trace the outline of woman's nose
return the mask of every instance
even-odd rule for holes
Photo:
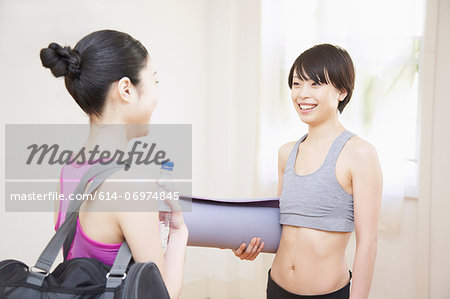
[[[298,98],[300,99],[304,99],[310,96],[310,91],[308,87],[307,85],[306,87],[306,83],[305,85],[301,86],[298,91]]]

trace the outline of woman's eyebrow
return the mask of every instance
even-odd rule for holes
[[[305,81],[306,79],[306,81],[310,79],[308,77],[304,78],[301,77],[297,75],[294,75],[294,78],[296,78],[302,81]]]

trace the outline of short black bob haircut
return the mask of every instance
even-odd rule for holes
[[[344,90],[348,93],[344,100],[340,101],[338,105],[338,110],[341,113],[350,100],[353,92],[355,79],[355,72],[352,60],[347,51],[337,46],[329,44],[319,44],[305,51],[297,58],[292,66],[289,74],[288,83],[289,87],[292,88],[294,73],[302,80],[312,79],[317,84],[331,84],[337,89],[342,91]]]

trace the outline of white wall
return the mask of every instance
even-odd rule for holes
[[[430,16],[428,24],[429,36],[427,40],[426,57],[422,91],[423,95],[422,102],[422,136],[421,154],[422,162],[420,174],[420,191],[419,220],[422,228],[419,232],[418,246],[419,250],[418,289],[418,295],[433,298],[448,298],[450,291],[449,279],[450,275],[450,261],[449,257],[450,247],[450,186],[447,181],[450,176],[450,119],[448,115],[450,108],[448,85],[450,81],[450,0],[430,0],[428,4],[429,9],[428,16]]]
[[[1,0],[0,5],[0,57],[1,123],[87,123],[86,118],[65,89],[63,81],[55,78],[40,65],[39,50],[53,41],[73,46],[82,36],[94,30],[110,28],[127,32],[144,43],[155,60],[160,76],[161,99],[153,118],[155,123],[193,123],[193,193],[221,197],[273,195],[270,189],[255,181],[258,119],[257,114],[260,85],[259,19],[260,0],[225,0],[111,1]],[[422,139],[429,145],[421,150],[421,191],[418,199],[405,199],[399,232],[380,232],[378,254],[370,299],[400,298],[435,299],[446,298],[450,292],[448,281],[450,265],[449,187],[445,179],[449,177],[450,121],[446,114],[450,110],[446,85],[449,81],[450,28],[450,0],[429,0],[431,6],[438,15],[428,26],[427,33],[435,36],[429,48],[434,67],[426,76],[429,93],[422,104],[425,115]],[[251,298],[264,298],[267,271],[274,255],[264,254],[253,263],[237,260],[229,250],[188,248],[182,298]],[[0,207],[0,259],[17,258],[31,265],[52,234],[52,215],[48,213],[6,213]],[[352,266],[355,241],[353,236],[347,251],[348,263]],[[0,144],[0,164],[4,170],[4,143]],[[0,196],[4,195],[4,185],[0,183]],[[0,130],[0,138],[4,141],[4,130]],[[0,179],[4,180],[4,171],[0,171]]]
[[[205,114],[204,109],[206,70],[206,4],[205,0],[179,1],[67,1],[47,0],[43,1],[23,0],[0,0],[0,57],[1,123],[53,123],[57,124],[74,123],[88,123],[87,118],[68,93],[61,78],[55,79],[47,68],[42,67],[39,56],[39,50],[52,42],[74,46],[79,39],[93,31],[108,28],[127,32],[144,44],[153,58],[159,73],[161,99],[152,119],[154,123],[192,123],[194,128],[193,155],[194,162],[203,161],[205,149],[203,135],[203,118],[193,118],[194,113]],[[49,213],[5,213],[2,205],[0,209],[0,259],[13,258],[24,260],[29,264],[33,263],[40,252],[53,233],[52,226],[53,216]],[[203,181],[204,172],[194,168],[194,189],[200,187],[196,184]],[[4,143],[1,142],[1,179],[4,180]],[[4,184],[0,184],[0,195],[4,197]],[[4,140],[4,128],[0,134],[0,140]]]
[[[193,123],[193,193],[219,196],[252,196],[256,144],[255,139],[257,106],[258,74],[259,1],[253,0],[244,2],[223,0],[205,1],[99,1],[95,2],[8,0],[0,2],[0,86],[3,91],[1,114],[2,123],[87,123],[87,119],[65,89],[63,80],[54,78],[47,69],[43,68],[39,59],[39,50],[53,41],[73,46],[82,37],[92,31],[107,28],[125,31],[141,41],[148,49],[156,64],[159,74],[161,99],[152,119],[154,123]],[[272,254],[256,263],[242,263],[228,250],[188,248],[186,259],[185,283],[182,298],[236,298],[241,295],[247,298],[260,298],[264,290],[266,270],[261,268],[262,260],[272,260]],[[13,258],[32,264],[52,234],[53,215],[49,213],[6,213],[0,208],[0,259]],[[2,144],[0,160],[4,162],[4,144]],[[0,194],[5,193],[2,184]],[[2,130],[0,138],[5,138]],[[4,171],[0,176],[4,181]]]

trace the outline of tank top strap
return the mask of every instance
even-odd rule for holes
[[[74,163],[74,164],[63,165],[61,170],[59,182],[60,182],[60,193],[64,195],[63,200],[60,200],[58,215],[57,220],[55,227],[56,231],[60,226],[64,222],[66,217],[66,213],[70,203],[70,195],[74,192],[76,187],[83,176],[86,172],[92,165],[86,163],[82,165],[78,165]]]
[[[338,136],[332,144],[330,148],[325,162],[324,163],[325,168],[327,168],[332,169],[334,174],[336,162],[345,144],[351,137],[355,136],[355,134],[347,130],[345,130]]]
[[[294,172],[294,168],[295,160],[296,159],[299,146],[300,143],[306,138],[308,134],[305,134],[298,140],[291,151],[286,164],[284,173]]]

